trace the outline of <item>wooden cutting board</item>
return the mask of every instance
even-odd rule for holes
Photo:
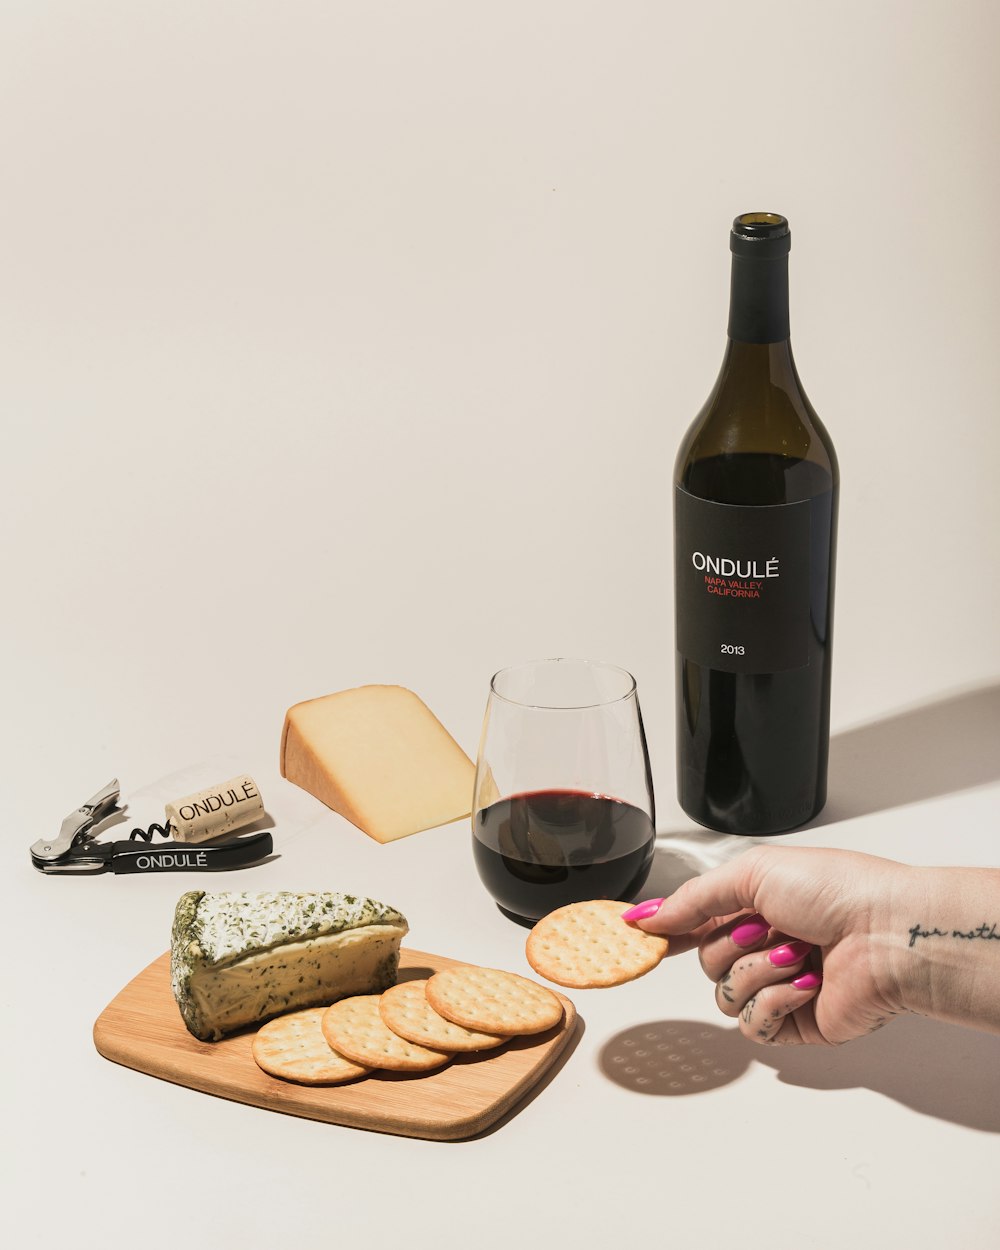
[[[496,1050],[455,1057],[447,1066],[425,1075],[378,1072],[351,1084],[336,1086],[307,1086],[273,1079],[257,1067],[251,1055],[252,1029],[217,1042],[200,1042],[187,1031],[171,993],[168,951],[131,981],[103,1011],[94,1026],[94,1043],[102,1056],[144,1073],[214,1095],[272,1110],[351,1127],[437,1140],[455,1140],[474,1136],[496,1123],[535,1088],[575,1035],[576,1012],[571,1001],[560,994],[564,1009],[563,1023],[540,1035],[512,1039]],[[443,957],[404,948],[400,960],[400,981],[421,978],[460,962]]]

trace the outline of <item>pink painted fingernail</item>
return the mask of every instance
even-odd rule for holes
[[[813,947],[807,942],[795,940],[777,947],[768,952],[768,959],[772,966],[782,968],[796,964],[806,957]]]
[[[646,919],[656,914],[662,904],[666,900],[662,898],[645,901],[630,908],[622,913],[622,919],[631,922]]]
[[[730,937],[734,944],[741,947],[749,947],[760,941],[766,936],[770,929],[768,922],[758,914],[754,914],[742,920],[730,933]]]
[[[791,984],[801,990],[811,990],[816,988],[821,985],[823,979],[822,974],[814,971],[809,971],[796,978],[792,979]]]

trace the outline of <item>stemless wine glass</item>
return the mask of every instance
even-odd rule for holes
[[[634,678],[620,667],[585,660],[553,659],[505,668],[492,677],[478,755],[472,815],[474,857],[481,880],[504,914],[529,926],[549,912],[568,903],[601,898],[629,901],[644,884],[652,862],[655,836],[654,798],[647,749]]]

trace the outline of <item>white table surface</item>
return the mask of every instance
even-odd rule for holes
[[[25,853],[7,868],[17,876],[13,932],[27,936],[28,960],[9,982],[4,1041],[8,1073],[6,1125],[14,1131],[12,1199],[27,1227],[53,1243],[70,1231],[79,1246],[123,1246],[175,1246],[199,1228],[203,1246],[281,1244],[292,1224],[308,1240],[367,1236],[376,1218],[381,1236],[400,1244],[497,1247],[559,1239],[592,1245],[627,1238],[737,1238],[748,1247],[875,1245],[888,1211],[900,1245],[950,1244],[956,1230],[988,1245],[1000,1218],[996,1171],[1000,1150],[1000,1038],[913,1018],[840,1049],[766,1049],[744,1040],[714,1006],[711,990],[692,956],[668,960],[652,974],[623,988],[574,992],[583,1030],[551,1080],[492,1132],[461,1144],[409,1140],[297,1119],[209,1097],[114,1065],[97,1055],[90,1036],[94,1018],[126,982],[167,947],[172,908],[181,890],[205,880],[184,875],[44,877],[30,869]],[[525,931],[503,918],[484,893],[473,867],[465,821],[382,847],[278,778],[270,760],[245,758],[278,820],[275,859],[264,865],[211,878],[211,888],[347,888],[388,900],[406,911],[414,947],[532,975],[523,956]],[[940,862],[944,837],[951,863],[993,863],[1000,787],[995,783],[858,815],[785,838],[785,843],[856,847],[916,862]],[[747,843],[678,824],[663,831],[646,895],[662,894],[690,873],[744,849]],[[208,761],[177,779],[211,778],[232,761]],[[156,811],[148,793],[132,801],[133,813]],[[877,790],[874,768],[862,781]]]
[[[585,1029],[552,1081],[497,1130],[469,1143],[431,1144],[310,1123],[194,1093],[105,1062],[91,1044],[93,1020],[127,981],[166,949],[174,903],[190,877],[44,878],[30,867],[27,847],[114,775],[142,823],[158,818],[181,777],[216,782],[241,767],[256,777],[277,819],[275,860],[212,884],[367,891],[403,909],[416,947],[524,972],[523,932],[497,914],[476,879],[464,823],[381,848],[276,776],[284,709],[296,701],[374,681],[412,687],[474,755],[491,672],[552,654],[612,660],[636,674],[650,747],[661,841],[649,895],[744,845],[697,833],[674,802],[670,475],[676,448],[716,377],[727,323],[729,222],[752,208],[790,217],[793,344],[805,387],[831,433],[842,465],[830,802],[819,822],[783,841],[853,847],[918,863],[996,864],[1000,809],[1000,460],[996,147],[1000,8],[981,0],[775,5],[761,21],[739,0],[707,4],[510,0],[502,4],[239,0],[38,0],[0,5],[0,422],[4,423],[0,512],[0,757],[3,761],[2,1210],[15,1244],[105,1249],[365,1244],[399,1248],[654,1244],[928,1250],[995,1245],[1000,1224],[1000,1038],[909,1018],[841,1050],[764,1050],[740,1039],[690,956],[622,989],[574,994]],[[680,1084],[630,1086],[625,1058],[663,1040],[696,1059]]]

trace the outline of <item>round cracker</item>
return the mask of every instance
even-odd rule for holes
[[[593,900],[568,905],[553,911],[536,924],[527,938],[526,958],[535,971],[554,983],[571,988],[594,988],[620,985],[644,975],[658,965],[667,953],[669,941],[664,937],[648,933],[622,920],[622,912],[628,909],[629,903],[610,900]]]
[[[435,1011],[426,998],[426,980],[414,980],[401,983],[384,991],[379,1002],[380,1015],[390,1030],[406,1040],[435,1049],[457,1052],[476,1052],[496,1047],[508,1040],[507,1036],[471,1030],[449,1020]]]
[[[562,1004],[554,993],[536,982],[506,971],[470,966],[462,966],[437,972],[429,980],[425,988],[426,997],[432,1008],[445,1018],[472,1030],[505,1035],[541,1033],[559,1023],[563,1015]]]
[[[263,1025],[253,1038],[251,1049],[253,1059],[264,1072],[279,1079],[312,1085],[340,1084],[367,1075],[369,1068],[353,1062],[331,1048],[322,1032],[321,1021],[326,1009],[320,1006],[279,1017]]]
[[[442,1066],[452,1057],[451,1053],[425,1047],[408,1041],[390,1030],[379,1014],[379,995],[361,995],[342,999],[324,1010],[321,1029],[330,1046],[353,1061],[370,1067],[402,1072],[430,1070]]]

